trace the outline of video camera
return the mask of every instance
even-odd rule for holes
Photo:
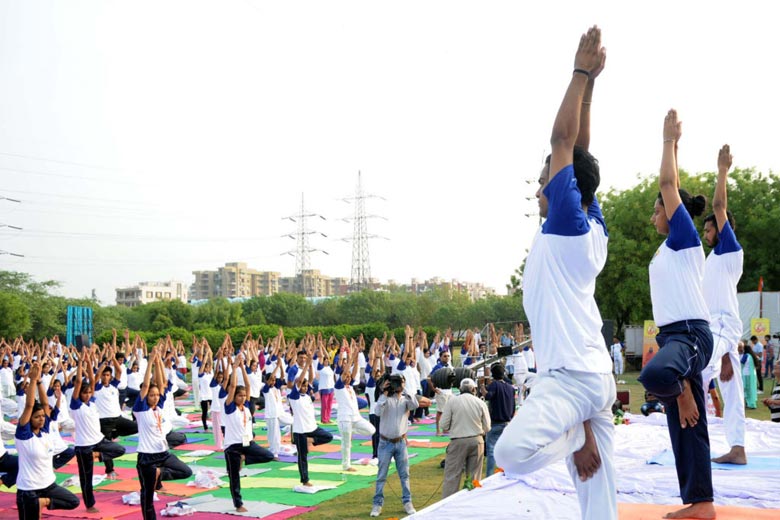
[[[401,375],[392,375],[387,378],[388,385],[387,390],[388,394],[393,394],[400,393],[403,389],[404,381]]]

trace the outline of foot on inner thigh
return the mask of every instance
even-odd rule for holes
[[[683,391],[677,398],[677,402],[679,413],[680,424],[683,429],[689,426],[694,427],[697,423],[699,419],[699,413],[688,379],[683,379]]]
[[[742,446],[733,446],[729,452],[719,457],[711,459],[714,463],[743,465],[747,464],[747,459],[744,447]]]
[[[720,377],[719,377],[722,382],[727,382],[731,380],[733,376],[733,368],[729,354],[725,354],[721,359],[721,368]]]
[[[585,433],[585,443],[579,450],[573,453],[573,461],[581,481],[585,481],[592,477],[597,472],[601,465],[601,460],[597,444],[591,426],[590,421],[585,421],[583,425]]]
[[[47,508],[51,503],[51,499],[46,497],[43,497],[39,498],[39,510],[43,510]]]
[[[670,519],[693,519],[710,520],[716,518],[716,513],[712,502],[699,502],[673,512],[667,513],[663,518]]]

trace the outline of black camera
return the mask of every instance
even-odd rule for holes
[[[390,394],[400,393],[403,389],[403,385],[404,381],[402,376],[395,374],[397,375],[392,375],[387,378],[388,386],[386,391]]]

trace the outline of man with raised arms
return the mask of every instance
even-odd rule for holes
[[[603,323],[594,298],[596,278],[603,268],[607,257],[607,231],[595,193],[600,181],[598,162],[589,152],[589,110],[594,80],[604,66],[606,51],[601,45],[601,30],[594,27],[581,37],[570,82],[556,117],[551,137],[552,153],[542,172],[537,193],[541,216],[548,218],[537,233],[527,259],[523,280],[524,307],[530,323],[536,352],[538,375],[532,393],[507,427],[495,446],[495,462],[509,476],[530,473],[565,458],[578,494],[582,519],[617,520],[615,475],[613,462],[614,428],[611,410],[616,394],[611,362],[601,330]]]

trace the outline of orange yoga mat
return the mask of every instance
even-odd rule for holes
[[[172,495],[186,497],[205,492],[210,490],[193,486],[187,486],[186,484],[171,482],[163,482],[163,488],[157,494]],[[104,490],[126,492],[140,491],[140,482],[137,480],[125,480],[121,481],[116,481],[104,486],[94,489],[97,491],[106,491]]]
[[[619,520],[659,520],[663,518],[666,513],[680,509],[685,506],[681,505],[632,504],[618,503]],[[716,505],[717,520],[776,520],[780,518],[780,509],[762,509],[731,506],[720,506]]]

